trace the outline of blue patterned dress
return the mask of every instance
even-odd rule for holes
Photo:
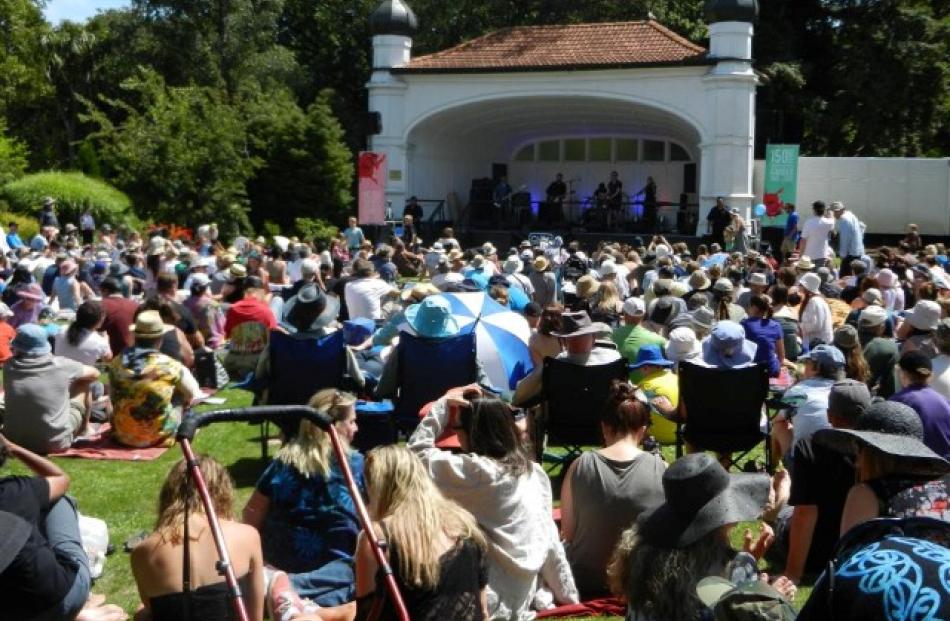
[[[337,463],[333,460],[328,478],[317,473],[308,478],[287,464],[274,459],[256,484],[257,491],[270,499],[269,511],[261,530],[262,544],[265,562],[289,573],[295,588],[302,597],[308,597],[321,606],[335,606],[352,600],[353,563],[359,524],[353,500]],[[365,494],[363,455],[353,450],[349,457],[349,465],[361,492]]]

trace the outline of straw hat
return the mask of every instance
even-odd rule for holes
[[[550,264],[547,258],[543,256],[538,256],[534,261],[532,265],[535,271],[541,272],[546,271]]]
[[[811,271],[815,269],[815,265],[811,258],[807,256],[803,256],[797,261],[795,265],[795,269],[801,271]]]
[[[576,293],[578,298],[583,299],[588,299],[599,291],[600,287],[600,283],[593,277],[589,275],[585,275],[578,279],[576,283]]]
[[[158,311],[151,310],[147,311],[143,311],[136,319],[135,323],[130,326],[130,330],[137,337],[148,339],[158,338],[173,328],[164,324]]]

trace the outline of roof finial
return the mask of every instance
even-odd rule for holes
[[[707,23],[728,22],[755,22],[758,15],[758,4],[757,0],[705,0],[705,17]]]
[[[370,16],[370,28],[373,35],[398,35],[410,37],[418,30],[418,21],[416,16],[409,6],[402,0],[384,0]]]

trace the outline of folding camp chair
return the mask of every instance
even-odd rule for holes
[[[270,333],[269,372],[265,385],[267,405],[306,405],[315,393],[324,388],[345,388],[346,358],[343,331],[337,331],[320,338],[303,338],[275,330]],[[266,460],[270,420],[266,419],[261,422],[261,442],[262,458]],[[297,420],[292,420],[280,429],[286,438],[295,435]]]
[[[545,358],[542,371],[542,415],[535,419],[534,435],[536,451],[539,457],[550,464],[549,471],[560,465],[565,466],[580,455],[583,446],[600,446],[603,441],[600,422],[613,379],[625,380],[627,376],[627,362],[622,358],[609,364],[592,366],[582,366],[553,358]],[[543,452],[545,445],[565,447],[568,452],[562,456]]]
[[[394,354],[398,356],[398,396],[395,400],[394,418],[399,429],[409,435],[419,423],[419,412],[424,405],[441,397],[451,388],[471,384],[477,381],[476,344],[474,331],[467,333],[443,339],[435,339],[416,336],[408,333],[402,333]]]
[[[734,465],[760,443],[764,441],[766,466],[770,467],[769,421],[763,414],[763,407],[769,392],[768,365],[762,364],[734,369],[709,368],[684,361],[678,367],[680,400],[685,408],[686,422],[677,427],[677,457],[682,455],[684,442],[697,450],[711,450],[729,457],[729,465]],[[737,452],[741,453],[736,459],[732,456]]]

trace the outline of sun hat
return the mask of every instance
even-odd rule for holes
[[[637,520],[640,534],[649,544],[664,548],[682,548],[697,542],[708,534],[725,525],[754,519],[761,514],[768,498],[770,482],[768,476],[763,474],[730,474],[708,453],[692,453],[678,459],[663,473],[662,480],[665,496],[664,504],[642,513]]]
[[[192,286],[207,286],[210,282],[210,278],[207,274],[198,272],[191,274],[190,278]]]
[[[289,317],[293,309],[297,307],[306,308],[310,307],[319,314],[311,324],[310,329],[315,330],[329,325],[336,319],[339,312],[340,304],[337,296],[328,296],[316,285],[311,282],[302,287],[287,303],[283,312],[284,318]]]
[[[702,290],[707,289],[711,286],[711,281],[703,270],[695,270],[690,276],[688,282],[689,285],[692,290]]]
[[[447,298],[441,295],[432,295],[406,309],[405,316],[408,323],[420,336],[432,338],[443,338],[459,334],[459,326],[451,311],[451,306]]]
[[[485,257],[497,254],[497,250],[491,242],[486,242],[481,246],[482,253]]]
[[[420,302],[427,297],[431,295],[436,295],[442,292],[438,288],[430,283],[427,282],[423,283],[418,283],[411,287],[412,288],[405,289],[399,294],[403,302],[409,302],[416,303]]]
[[[877,279],[882,288],[888,289],[895,287],[897,280],[897,276],[891,269],[886,268],[881,270],[877,274]]]
[[[696,591],[697,597],[707,607],[711,609],[714,621],[792,621],[797,618],[797,613],[792,605],[771,585],[757,578],[757,574],[751,581],[735,583],[721,576],[709,576],[697,582]]]
[[[482,268],[485,262],[485,259],[483,255],[479,254],[480,255],[476,255],[471,259],[470,264],[473,268],[479,269]]]
[[[676,317],[679,313],[680,307],[672,296],[667,295],[654,299],[649,305],[647,310],[650,322],[659,325],[668,326]]]
[[[247,278],[247,269],[243,264],[235,263],[230,266],[229,271],[229,275],[232,280]]]
[[[811,294],[816,295],[820,293],[821,279],[817,274],[809,272],[803,275],[799,281],[800,286]]]
[[[35,356],[50,353],[52,349],[48,337],[49,335],[44,327],[34,323],[27,323],[18,327],[16,334],[10,343],[12,349],[21,354],[31,356]]]
[[[693,325],[708,332],[712,330],[716,323],[716,316],[713,310],[704,305],[696,308],[689,314]]]
[[[810,271],[815,269],[815,265],[811,258],[807,256],[802,256],[795,264],[795,269],[801,271]]]
[[[829,366],[837,368],[841,368],[845,366],[846,362],[843,353],[836,347],[832,345],[820,344],[811,349],[810,351],[798,357],[798,361],[811,361],[820,366]]]
[[[662,350],[660,346],[656,344],[647,344],[640,347],[637,354],[636,361],[628,365],[628,369],[632,370],[637,369],[648,365],[668,368],[674,366],[674,362],[665,358]]]
[[[17,557],[32,534],[33,528],[27,521],[17,515],[4,511],[0,511],[0,548],[0,572],[4,571]]]
[[[130,327],[130,331],[132,331],[136,337],[151,339],[157,338],[174,328],[164,324],[158,311],[152,310],[148,310],[139,314],[134,323]]]
[[[511,274],[519,273],[523,271],[523,261],[516,255],[510,255],[505,260],[502,268],[504,273]]]
[[[859,415],[863,414],[872,403],[872,399],[867,386],[864,382],[851,379],[844,379],[834,383],[830,390],[828,400],[828,413],[844,417],[850,420],[856,420]]]
[[[603,262],[600,267],[599,272],[602,277],[607,277],[615,275],[617,272],[617,266],[615,260],[609,260]]]
[[[932,360],[919,350],[913,350],[904,353],[900,358],[897,365],[905,372],[912,373],[919,375],[928,376],[932,375],[933,371]]]
[[[833,201],[830,205],[830,209],[833,211],[843,211],[845,210],[845,206],[843,202],[841,201]]]
[[[859,327],[875,327],[884,324],[887,319],[888,314],[886,309],[881,306],[876,305],[872,305],[867,307],[860,312],[858,321]]]
[[[749,285],[768,286],[768,280],[765,274],[758,272],[752,272],[749,276],[748,281],[747,281]]]
[[[751,363],[754,359],[758,347],[755,343],[746,339],[743,327],[739,324],[728,320],[724,320],[717,323],[708,337],[702,343],[703,360],[708,364],[722,368],[734,368]]]
[[[894,401],[879,401],[871,404],[857,420],[854,429],[825,429],[815,432],[813,441],[836,452],[848,455],[856,455],[860,447],[871,447],[901,462],[902,474],[916,474],[924,476],[942,475],[950,471],[950,463],[923,444],[924,432],[920,417],[910,406]]]
[[[634,317],[640,317],[645,315],[646,310],[644,301],[642,298],[634,297],[630,297],[623,302],[622,309],[623,314]]]
[[[855,327],[849,324],[844,324],[835,330],[833,334],[833,344],[839,348],[849,350],[854,348],[860,343],[857,331]]]
[[[21,288],[16,291],[18,297],[24,299],[36,301],[41,301],[45,298],[44,293],[40,285],[35,283],[32,283]]]
[[[78,268],[75,262],[71,260],[66,260],[61,263],[59,267],[59,271],[61,275],[66,276],[73,274]]]
[[[672,249],[668,245],[664,244],[660,244],[655,247],[654,251],[656,256],[658,260],[663,258],[668,257],[672,254]]]
[[[550,335],[560,338],[569,338],[578,337],[590,334],[599,334],[603,332],[602,327],[593,323],[590,318],[587,312],[583,311],[567,312],[561,314],[561,327],[559,331],[552,331]]]
[[[550,264],[547,258],[543,256],[539,256],[533,261],[532,265],[535,271],[542,272],[547,270]]]
[[[576,285],[576,294],[578,298],[583,299],[589,298],[599,291],[600,287],[600,283],[591,275],[584,275],[577,280]]]
[[[942,312],[940,305],[936,302],[928,300],[919,300],[912,309],[905,314],[905,320],[916,329],[929,332],[935,330],[940,321]]]
[[[883,296],[880,290],[876,288],[868,288],[862,295],[862,300],[869,305],[883,305]]]
[[[451,249],[448,254],[447,257],[450,262],[460,262],[464,259],[464,254],[460,250],[456,249]]]
[[[700,344],[694,331],[688,327],[679,327],[670,331],[668,343],[666,347],[666,351],[668,359],[674,362],[680,362],[698,357],[702,354]]]
[[[734,286],[731,280],[723,277],[718,279],[715,283],[713,287],[714,291],[721,293],[732,293],[734,290]]]

